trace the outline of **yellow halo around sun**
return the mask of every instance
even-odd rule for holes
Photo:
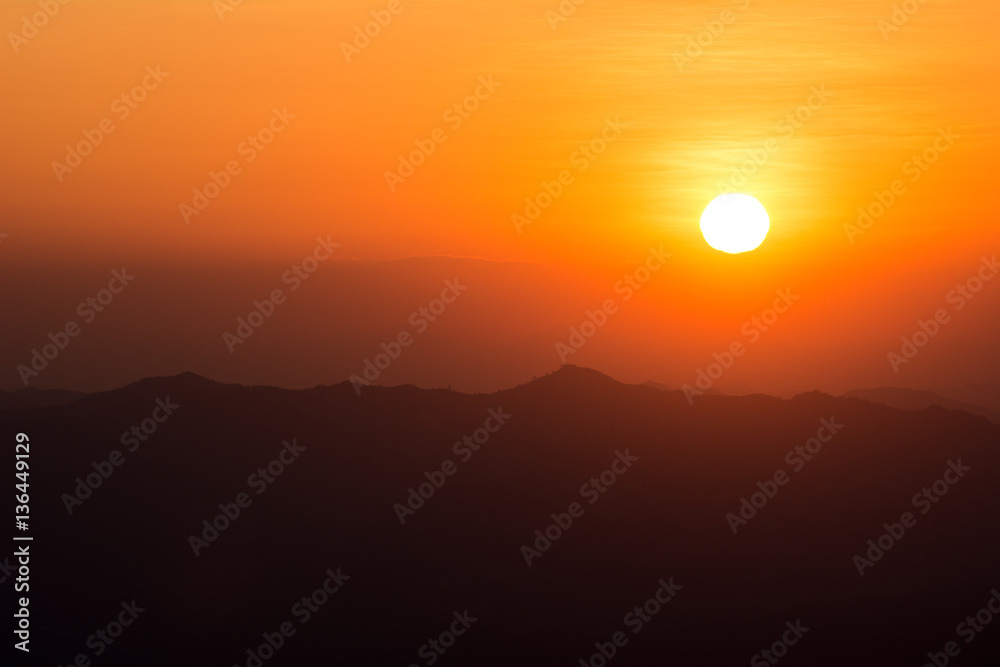
[[[751,251],[759,247],[766,237],[770,227],[769,217],[763,205],[755,198],[749,195],[732,193],[720,195],[707,205],[701,217],[700,226],[706,242],[715,249],[733,254]]]

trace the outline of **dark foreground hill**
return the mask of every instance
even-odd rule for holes
[[[816,393],[785,400],[761,396],[703,396],[690,406],[682,393],[618,383],[591,370],[568,367],[508,392],[474,395],[406,387],[355,389],[349,384],[299,391],[222,385],[191,375],[152,379],[65,405],[0,412],[12,472],[15,433],[30,436],[30,572],[31,665],[117,665],[376,665],[769,665],[923,665],[953,641],[954,664],[986,666],[1000,653],[1000,618],[983,612],[1000,583],[1000,428],[983,418],[939,408],[913,412]],[[16,558],[3,561],[4,619],[12,620]]]

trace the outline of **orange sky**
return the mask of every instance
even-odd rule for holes
[[[1000,6],[980,0],[925,3],[894,31],[892,2],[704,1],[590,0],[553,26],[558,0],[482,4],[453,0],[383,2],[250,0],[219,14],[224,0],[68,1],[30,39],[11,38],[40,7],[35,1],[7,0],[0,9],[0,24],[8,34],[0,77],[3,119],[0,259],[8,266],[235,264],[294,259],[318,235],[334,234],[345,256],[368,260],[439,254],[544,263],[602,283],[642,261],[650,244],[673,253],[671,275],[652,292],[673,321],[684,321],[695,339],[707,333],[723,340],[776,289],[793,284],[820,304],[798,335],[827,330],[839,304],[850,314],[864,298],[879,303],[870,326],[893,333],[947,291],[949,281],[996,247],[995,170],[1000,112],[997,66]],[[707,248],[697,227],[701,210],[755,155],[760,163],[737,190],[755,195],[770,212],[772,232],[758,252],[736,258]],[[852,244],[844,228],[899,178],[906,191]],[[511,218],[564,171],[572,178],[552,205],[519,232]],[[393,191],[386,178],[400,158],[434,137],[445,141]],[[186,218],[179,207],[230,165],[229,185],[200,214]],[[52,165],[103,123],[114,130],[71,172]],[[373,11],[392,18],[363,49],[344,54]],[[955,137],[926,172],[910,161],[933,145],[941,131]],[[274,122],[275,110],[287,112],[271,142],[258,151],[244,141]],[[592,160],[579,150],[603,135],[614,138]],[[144,101],[128,104],[120,98],[145,82]],[[462,117],[448,111],[469,98],[478,108]],[[690,39],[702,39],[701,53],[684,59]],[[617,118],[623,129],[605,130]]]

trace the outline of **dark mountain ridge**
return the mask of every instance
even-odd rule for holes
[[[1000,425],[1000,413],[985,407],[941,396],[929,391],[908,389],[892,387],[883,387],[864,390],[855,390],[844,394],[844,396],[860,398],[882,404],[907,410],[920,410],[935,405],[949,409],[958,410],[985,417],[994,423]]]
[[[477,620],[439,657],[441,665],[584,664],[620,630],[628,643],[615,649],[615,665],[718,665],[749,661],[799,619],[810,631],[789,652],[786,664],[843,665],[917,664],[955,638],[956,623],[983,607],[995,585],[1000,552],[1000,428],[981,417],[937,407],[911,412],[815,392],[786,400],[765,396],[701,396],[691,406],[682,393],[619,383],[595,371],[569,366],[524,385],[491,394],[371,386],[357,394],[350,382],[298,391],[219,384],[192,374],[147,380],[62,405],[0,412],[4,432],[30,436],[33,546],[32,615],[37,628],[60,628],[33,646],[40,660],[67,665],[81,652],[104,665],[248,664],[248,652],[287,621],[295,631],[264,664],[429,665],[429,643],[466,611]],[[98,658],[86,640],[132,599],[147,610]],[[339,569],[350,578],[304,623],[293,606]],[[908,511],[916,522],[860,575],[857,559]],[[655,595],[665,583],[682,587],[637,633],[628,613]],[[986,631],[961,651],[966,664],[980,664],[1000,646],[999,633]],[[970,467],[923,512],[913,499],[956,466]],[[243,493],[249,501],[234,519],[218,518],[238,506]],[[86,495],[86,479],[96,473],[101,483]],[[767,503],[750,511],[740,504],[764,497]],[[230,524],[213,534],[202,521]]]

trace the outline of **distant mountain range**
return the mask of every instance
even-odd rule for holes
[[[494,261],[465,257],[414,257],[383,261],[358,261],[338,256],[325,263],[305,282],[288,285],[281,279],[292,261],[233,266],[208,259],[179,271],[168,265],[144,265],[135,282],[90,324],[77,311],[79,303],[107,283],[110,266],[71,266],[32,280],[31,289],[7,290],[0,322],[0,390],[14,391],[25,386],[91,392],[116,388],[143,377],[172,376],[188,369],[226,383],[306,388],[359,375],[401,334],[412,335],[413,343],[378,374],[377,384],[447,388],[473,393],[505,389],[556,369],[564,362],[595,367],[634,384],[653,379],[678,387],[690,383],[736,340],[750,341],[742,325],[775,300],[774,289],[785,288],[783,271],[776,271],[774,288],[757,281],[721,281],[711,289],[711,310],[676,286],[691,278],[694,267],[673,259],[628,300],[614,289],[627,266],[574,270],[562,265]],[[987,334],[999,325],[990,307],[968,309],[961,325],[938,337],[934,355],[922,355],[900,376],[885,362],[886,344],[906,331],[858,331],[849,323],[859,316],[848,304],[873,303],[871,287],[854,286],[824,316],[831,325],[819,331],[795,308],[711,387],[728,395],[762,393],[786,397],[817,387],[830,393],[902,383],[1000,412],[1000,351]],[[595,309],[613,297],[618,307],[606,325],[591,333]],[[0,283],[18,286],[25,277],[15,266],[0,264]],[[74,323],[82,328],[63,350],[52,349],[64,328]],[[448,280],[466,287],[452,304],[438,300]],[[824,359],[838,340],[854,340],[839,352],[835,363]],[[277,288],[288,298],[273,310],[266,303]],[[433,321],[419,312],[432,307]],[[951,387],[962,382],[978,382],[974,386]],[[303,239],[305,253],[314,241]]]
[[[705,665],[770,664],[762,650],[790,665],[921,665],[950,641],[960,642],[962,665],[988,665],[1000,652],[1000,630],[988,626],[966,645],[955,626],[984,607],[1000,582],[1000,427],[981,417],[937,405],[906,412],[858,398],[809,393],[786,400],[765,396],[701,395],[690,405],[681,392],[624,384],[589,369],[567,366],[527,384],[487,395],[403,387],[354,387],[349,383],[298,390],[220,384],[192,374],[150,379],[49,407],[17,407],[0,411],[0,426],[11,444],[21,431],[30,437],[33,660],[67,666],[83,653],[96,665],[545,665]],[[1,552],[3,588],[13,586],[10,563]]]
[[[942,394],[967,403],[984,406],[996,412],[1000,412],[1000,383],[978,383],[956,387],[950,387],[940,390]]]
[[[850,391],[844,394],[845,397],[860,398],[884,405],[906,410],[922,410],[936,405],[950,409],[958,410],[985,417],[1000,425],[1000,412],[974,404],[945,397],[929,391],[890,387],[871,389]],[[0,410],[34,407],[46,407],[66,404],[84,397],[87,393],[56,389],[43,390],[27,387],[16,391],[8,392],[0,391]],[[722,395],[741,396],[756,393],[749,387],[741,385],[724,385],[725,391],[713,388],[703,391],[709,395]],[[643,385],[665,391],[679,391],[679,388],[654,381],[647,381]]]
[[[855,397],[906,410],[922,410],[935,405],[954,410],[958,410],[985,417],[1000,426],[1000,412],[954,399],[944,397],[929,391],[887,387],[852,391],[843,395],[850,397]]]
[[[11,392],[0,391],[0,410],[22,408],[55,406],[69,403],[83,397],[85,393],[57,389],[41,390],[30,387]]]
[[[935,406],[962,411],[972,414],[982,416],[999,425],[1000,425],[1000,412],[980,405],[946,397],[930,391],[890,387],[848,391],[843,396],[851,398],[860,398],[872,402],[904,410],[922,410]],[[743,396],[755,393],[751,388],[739,385],[730,386],[724,385],[722,390],[713,388],[705,391],[704,394],[717,395]],[[679,388],[648,380],[644,385],[664,391],[678,391]],[[979,397],[973,396],[974,401]]]

